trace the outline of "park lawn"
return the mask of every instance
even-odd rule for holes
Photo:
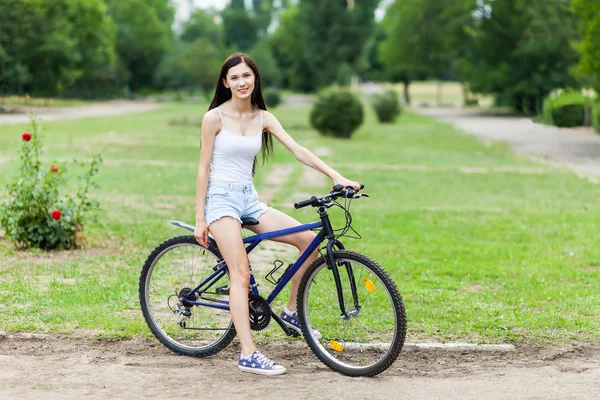
[[[600,189],[571,172],[539,164],[511,152],[505,145],[487,145],[444,124],[407,112],[393,125],[379,126],[370,111],[362,128],[349,141],[321,137],[309,127],[308,108],[280,108],[275,113],[295,139],[312,150],[329,149],[322,158],[349,178],[364,182],[371,197],[353,202],[354,226],[362,236],[362,240],[344,239],[347,248],[363,252],[380,262],[392,275],[404,298],[408,319],[409,341],[460,340],[475,342],[529,342],[600,341],[600,252],[596,243],[600,214],[596,206]],[[140,269],[149,252],[165,238],[186,232],[168,224],[171,219],[193,222],[196,171],[199,151],[199,127],[171,124],[182,116],[197,122],[207,104],[170,104],[154,112],[115,117],[45,123],[46,161],[83,159],[99,151],[105,159],[93,197],[101,201],[97,224],[87,223],[88,249],[70,252],[15,251],[7,240],[0,240],[0,328],[9,331],[57,332],[116,338],[127,338],[150,335],[139,310],[137,289]],[[313,209],[294,210],[291,202],[328,190],[328,182],[305,182],[300,164],[278,144],[275,157],[257,171],[256,182],[260,192],[267,185],[265,177],[280,167],[293,167],[287,183],[280,184],[271,204],[307,223],[316,217]],[[0,178],[0,188],[12,179],[16,171],[22,126],[0,126],[0,159],[4,172]],[[332,210],[332,219],[340,225],[343,215]]]

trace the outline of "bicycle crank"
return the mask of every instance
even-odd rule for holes
[[[269,303],[259,295],[253,294],[249,294],[249,303],[250,325],[251,329],[255,331],[259,331],[265,329],[269,325],[271,318],[271,309]]]

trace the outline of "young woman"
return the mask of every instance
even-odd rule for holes
[[[241,354],[238,361],[238,368],[243,371],[268,375],[278,375],[287,371],[284,367],[273,362],[257,350],[251,335],[248,301],[249,263],[242,240],[240,225],[241,219],[251,217],[258,220],[260,224],[248,227],[257,234],[296,226],[301,224],[291,217],[260,202],[252,181],[256,157],[260,150],[264,159],[273,151],[272,136],[278,140],[301,162],[330,177],[334,183],[361,189],[357,182],[348,180],[328,166],[311,152],[294,141],[285,131],[276,117],[267,111],[261,91],[261,83],[258,69],[250,57],[242,53],[236,53],[227,58],[222,67],[216,87],[215,95],[202,123],[200,162],[197,181],[195,237],[201,245],[208,246],[208,231],[212,234],[229,269],[230,281],[229,301],[232,319],[241,343]],[[301,277],[306,269],[316,258],[316,254],[312,254],[293,278],[288,306],[282,311],[281,318],[290,328],[302,333],[296,311],[296,298]],[[307,231],[283,237],[277,240],[295,246],[300,251],[304,251],[316,235]]]

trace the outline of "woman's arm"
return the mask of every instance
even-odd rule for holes
[[[208,247],[208,230],[205,219],[205,205],[206,195],[210,171],[210,166],[212,158],[212,154],[215,138],[220,128],[220,120],[216,112],[212,110],[204,115],[202,123],[200,158],[197,179],[196,208],[196,221],[195,225],[196,229],[194,234],[199,243]]]
[[[350,186],[358,190],[360,189],[360,184],[345,178],[339,173],[329,166],[315,155],[311,151],[300,145],[284,130],[281,124],[274,115],[269,112],[264,112],[264,127],[295,156],[297,160],[331,178],[335,184],[341,184],[345,187]]]

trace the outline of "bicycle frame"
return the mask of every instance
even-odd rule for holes
[[[324,207],[319,207],[319,214],[322,220],[290,228],[264,233],[244,238],[243,243],[247,244],[246,249],[247,254],[257,247],[262,241],[314,229],[322,228],[315,238],[292,265],[282,276],[280,280],[266,300],[270,305],[300,268],[306,260],[319,246],[323,241],[328,240],[327,247],[328,264],[333,273],[336,285],[341,314],[342,317],[347,316],[344,303],[339,272],[335,265],[333,253],[333,247],[344,249],[343,245],[336,239],[327,213]],[[212,307],[226,310],[230,310],[228,301],[202,297],[206,292],[227,273],[227,265],[223,262],[215,271],[189,293],[197,293],[199,297],[206,301],[197,301],[186,298],[185,302],[191,305]],[[345,265],[349,279],[355,308],[359,308],[356,284],[350,265]],[[259,295],[259,293],[254,275],[251,270],[250,283],[253,293]]]

